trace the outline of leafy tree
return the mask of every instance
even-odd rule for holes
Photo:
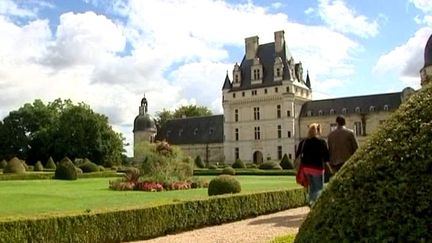
[[[163,126],[168,120],[176,118],[189,117],[193,117],[208,116],[212,115],[212,112],[206,107],[204,106],[188,105],[186,106],[182,106],[176,109],[174,112],[164,109],[160,112],[157,112],[155,121],[159,126]]]
[[[182,106],[175,110],[173,114],[173,117],[176,118],[182,118],[183,116],[188,117],[193,117],[208,116],[212,115],[212,113],[208,108],[204,106],[188,105],[186,106]]]
[[[120,162],[123,150],[123,139],[121,135],[113,131],[109,124],[106,116],[93,112],[88,105],[81,103],[77,105],[73,104],[70,100],[64,100],[58,99],[46,105],[40,100],[36,100],[31,104],[27,103],[22,107],[15,111],[11,111],[8,116],[4,118],[3,123],[0,123],[0,153],[0,157],[11,158],[9,157],[17,156],[26,160],[31,164],[39,160],[46,161],[51,155],[57,160],[66,156],[73,158],[78,157],[87,157],[94,161],[110,165],[114,163]]]

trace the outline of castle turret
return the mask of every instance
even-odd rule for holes
[[[136,117],[134,121],[134,126],[133,130],[134,136],[134,162],[141,162],[144,157],[144,152],[142,146],[139,145],[145,141],[150,142],[154,142],[154,138],[156,134],[156,128],[155,123],[150,117],[148,113],[148,104],[145,94],[141,101],[141,104],[139,108],[139,113]]]

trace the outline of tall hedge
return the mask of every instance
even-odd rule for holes
[[[367,143],[361,147],[340,171],[336,174],[322,194],[302,225],[296,238],[296,242],[432,242],[432,106],[432,83],[411,96],[409,100],[400,106],[377,132],[371,136]]]

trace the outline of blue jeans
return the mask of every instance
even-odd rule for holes
[[[305,174],[307,177],[309,182],[308,193],[308,201],[311,206],[315,203],[319,196],[324,184],[324,178],[323,174],[319,175],[314,175],[306,173]]]

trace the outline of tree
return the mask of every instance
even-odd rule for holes
[[[173,117],[176,118],[189,117],[193,117],[208,116],[212,115],[212,113],[208,108],[204,106],[188,105],[186,106],[182,106],[175,110],[173,114]]]
[[[57,161],[65,156],[72,158],[78,157],[82,158],[86,157],[94,161],[108,165],[121,161],[123,149],[123,139],[121,135],[113,131],[109,124],[106,116],[93,112],[88,105],[81,103],[75,105],[69,100],[64,100],[58,99],[46,105],[41,100],[36,100],[31,104],[27,104],[15,111],[13,111],[5,118],[0,126],[0,141],[5,144],[0,156],[7,157],[18,156],[32,164],[39,160],[45,161],[52,155]]]
[[[182,106],[176,109],[174,112],[164,109],[160,112],[157,112],[156,115],[157,118],[155,120],[159,127],[160,126],[164,126],[168,120],[176,118],[191,117],[209,116],[213,114],[212,113],[207,107],[204,106],[188,105],[186,106]]]

